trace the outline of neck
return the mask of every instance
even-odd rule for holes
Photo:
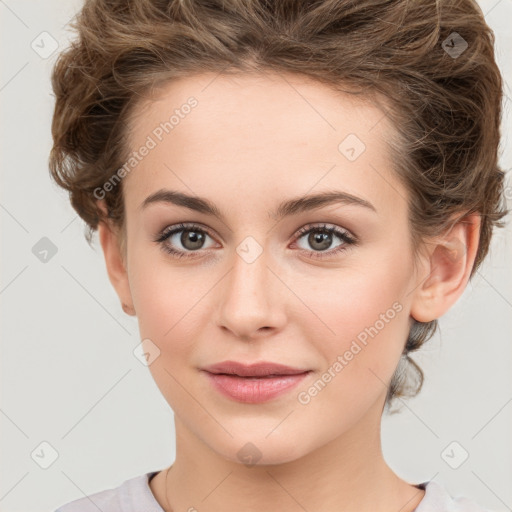
[[[162,494],[168,496],[169,506],[173,511],[190,510],[234,512],[242,509],[248,512],[267,510],[296,511],[301,509],[323,512],[342,512],[346,511],[373,512],[396,510],[403,512],[413,511],[424,496],[425,492],[402,480],[389,468],[382,455],[380,433],[380,409],[377,423],[368,418],[340,436],[293,461],[277,464],[247,466],[239,462],[228,460],[212,450],[192,433],[179,419],[175,416],[177,448],[176,459],[165,483],[165,471],[161,472],[160,492],[155,494],[165,510],[167,504]]]

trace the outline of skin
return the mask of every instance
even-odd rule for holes
[[[165,84],[137,108],[129,126],[130,149],[139,149],[153,129],[192,95],[199,103],[122,181],[126,213],[126,254],[120,248],[118,230],[104,222],[98,228],[109,277],[122,302],[131,306],[138,319],[141,339],[150,338],[161,352],[148,368],[175,415],[176,457],[166,483],[164,469],[149,484],[158,502],[167,511],[166,492],[171,510],[232,511],[282,510],[287,511],[413,511],[425,493],[393,472],[386,463],[381,452],[380,423],[388,385],[397,365],[414,318],[425,323],[443,315],[464,291],[476,253],[480,218],[474,214],[454,225],[450,232],[429,241],[414,261],[407,215],[408,195],[394,175],[386,139],[394,130],[382,112],[369,102],[342,95],[315,81],[290,74],[242,74],[235,77],[205,73]],[[313,370],[297,388],[265,404],[244,404],[228,399],[213,389],[198,368],[228,359],[246,362],[271,361]],[[306,405],[299,403],[297,394],[311,387],[363,331],[396,303],[402,308],[335,377]],[[285,199],[339,189],[369,201],[377,210],[339,203],[278,219],[269,214]],[[209,199],[225,215],[223,219],[164,202],[139,208],[146,197],[160,189],[170,189]],[[208,231],[202,249],[180,243],[181,232],[166,241],[192,257],[174,258],[153,241],[166,227],[182,223],[198,223]],[[324,224],[348,231],[360,241],[337,254],[327,254],[346,242],[334,235],[324,250],[297,232],[302,226]],[[351,132],[365,142],[366,150],[353,162],[338,151],[338,145]],[[247,236],[253,237],[263,252],[250,264],[236,252]],[[249,441],[257,447],[262,457],[250,468],[237,454]],[[323,260],[311,255],[323,251]]]

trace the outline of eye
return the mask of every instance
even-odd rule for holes
[[[305,249],[309,254],[315,258],[327,258],[340,253],[346,250],[351,246],[357,245],[357,239],[346,231],[334,226],[329,226],[324,224],[319,226],[314,226],[308,225],[300,229],[298,233],[298,240],[305,237],[306,243],[314,250]],[[325,250],[332,246],[333,239],[338,237],[342,242],[329,251]]]
[[[182,224],[166,227],[154,241],[159,244],[165,252],[176,258],[187,258],[200,257],[201,250],[206,249],[205,242],[207,238],[213,238],[206,229],[195,224]],[[297,240],[304,238],[312,249],[303,248],[312,258],[328,258],[340,253],[357,244],[357,239],[348,232],[337,227],[323,224],[314,226],[308,225],[300,229],[297,234]],[[325,250],[331,247],[336,236],[342,242],[330,250]]]
[[[178,224],[180,225],[170,226],[164,229],[158,236],[155,242],[159,243],[164,251],[177,258],[188,257],[196,257],[190,253],[198,252],[204,248],[206,238],[212,238],[204,228],[194,224]],[[179,248],[180,244],[185,250]]]

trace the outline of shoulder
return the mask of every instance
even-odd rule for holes
[[[98,512],[99,509],[103,512],[135,512],[142,509],[146,512],[164,512],[153,495],[149,486],[149,480],[157,471],[143,474],[124,481],[122,484],[117,487],[104,490],[72,501],[59,507],[55,512]]]
[[[484,508],[471,499],[464,497],[452,497],[442,485],[434,481],[430,481],[418,485],[425,490],[425,494],[422,500],[413,512],[493,512]]]

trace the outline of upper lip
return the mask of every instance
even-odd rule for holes
[[[204,370],[210,373],[219,374],[228,374],[237,375],[243,377],[256,377],[274,375],[291,375],[300,374],[310,371],[306,369],[295,368],[277,363],[263,361],[251,364],[246,364],[234,361],[225,361],[202,368]]]

